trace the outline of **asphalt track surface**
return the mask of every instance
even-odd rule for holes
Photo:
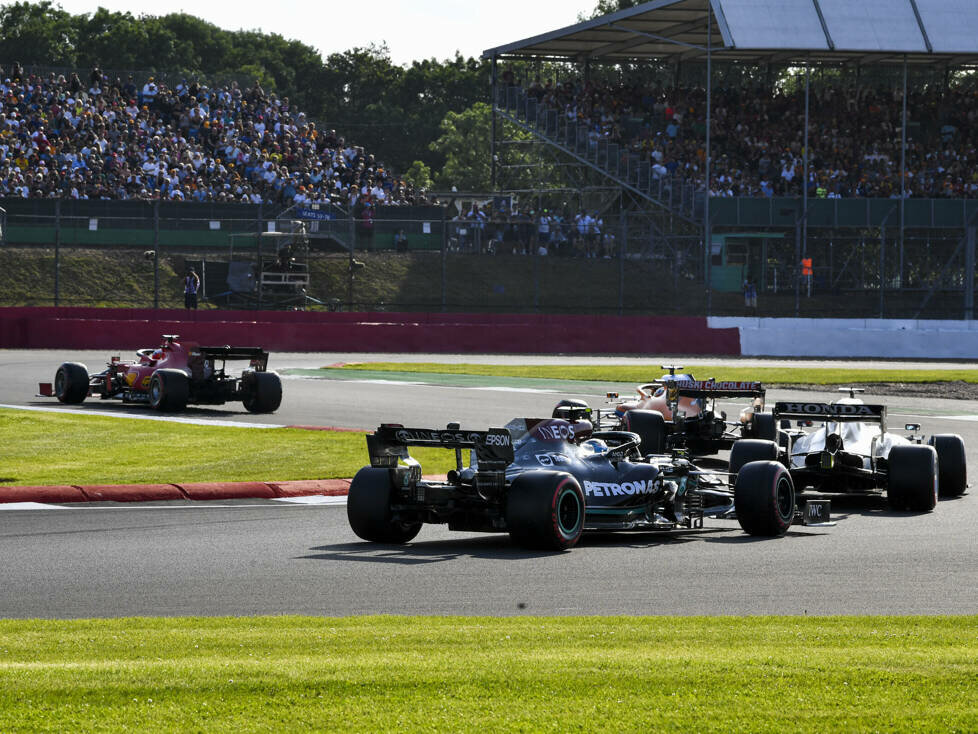
[[[138,504],[97,504],[0,512],[0,617],[109,617],[135,615],[364,614],[793,614],[978,614],[978,489],[959,499],[943,501],[928,515],[892,514],[880,498],[834,500],[835,528],[793,528],[785,538],[761,541],[744,535],[735,521],[710,521],[699,531],[589,535],[571,552],[556,554],[529,552],[513,547],[507,536],[449,532],[443,526],[426,526],[412,544],[399,547],[362,543],[349,530],[343,505],[256,501]],[[505,387],[448,387],[399,383],[288,379],[282,408],[273,416],[250,416],[239,406],[187,411],[198,419],[373,428],[384,420],[434,428],[456,419],[465,426],[482,427],[520,415],[548,415],[557,395],[544,392],[517,392]],[[978,405],[970,402],[887,396],[891,429],[907,421],[923,423],[924,433],[953,432],[964,436],[970,465],[978,468]],[[61,360],[84,361],[94,371],[108,356],[104,353],[31,352],[0,350],[0,404],[53,405],[33,397],[38,379],[49,380]],[[313,367],[340,361],[401,360],[399,355],[272,355],[275,369]],[[143,410],[97,401],[85,404],[92,413],[118,415]],[[413,356],[409,359],[429,361],[505,361],[501,358]],[[579,357],[519,358],[521,362],[586,361]],[[804,393],[805,398],[833,398],[837,395]],[[602,395],[583,392],[597,407]],[[791,395],[771,390],[769,400]]]

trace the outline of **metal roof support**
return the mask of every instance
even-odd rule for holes
[[[498,82],[497,66],[498,56],[493,55],[491,65],[491,125],[490,153],[491,171],[491,190],[494,194],[497,189],[497,155],[496,151],[497,133]]]
[[[807,215],[808,210],[808,194],[809,184],[808,180],[810,111],[810,62],[806,57],[805,70],[805,87],[803,151],[802,212]],[[807,241],[808,221],[807,216],[803,216],[802,247],[801,258],[807,258]],[[801,261],[795,264],[801,274]],[[811,295],[810,289],[807,295]]]
[[[906,174],[907,126],[908,63],[906,54],[904,54],[903,69],[902,114],[901,131],[902,135],[900,176],[901,180],[900,193],[900,222],[899,239],[900,243],[899,260],[899,284],[902,289],[904,282],[904,255],[905,231]]]
[[[712,30],[711,7],[708,3],[707,12],[707,72],[706,89],[707,93],[706,104],[705,177],[704,232],[706,259],[706,315],[710,316],[712,312],[712,238],[710,214],[711,180],[711,133],[712,69]]]

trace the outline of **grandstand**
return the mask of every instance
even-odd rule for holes
[[[742,0],[659,0],[484,52],[492,64],[492,190],[480,194],[419,192],[364,150],[252,81],[208,85],[171,77],[9,67],[0,76],[0,232],[6,244],[55,247],[55,269],[63,248],[123,248],[154,253],[155,305],[160,304],[158,259],[172,258],[175,272],[184,260],[237,259],[251,247],[252,262],[262,263],[259,243],[302,226],[310,237],[309,257],[345,258],[342,287],[332,275],[329,293],[310,288],[311,303],[343,308],[587,310],[600,313],[677,313],[972,318],[978,182],[978,97],[973,79],[978,11],[970,3],[927,0]],[[556,178],[520,187],[499,153],[509,144],[535,150]],[[355,270],[353,254],[372,255],[394,249],[402,265]],[[396,293],[396,300],[364,300],[357,288],[382,268],[389,285],[366,290]],[[747,306],[739,294],[748,280],[760,291],[757,309]],[[237,292],[228,303],[279,303]],[[588,284],[568,303],[566,281]],[[390,279],[425,277],[423,290]],[[57,274],[51,301],[62,304]],[[810,278],[800,264],[812,261]]]
[[[856,4],[835,0],[658,0],[483,52],[492,61],[494,114],[580,166],[583,181],[601,180],[605,208],[634,223],[620,243],[624,251],[675,265],[680,260],[706,288],[708,313],[713,292],[738,290],[745,281],[757,281],[765,293],[794,289],[796,315],[814,280],[816,291],[849,296],[875,291],[879,316],[887,315],[887,299],[901,303],[902,315],[933,316],[940,312],[973,318],[976,163],[974,122],[978,117],[978,100],[970,73],[978,60],[978,6],[929,0],[872,0]],[[542,62],[571,79],[539,79]],[[815,260],[814,277],[804,283],[801,261]],[[610,84],[599,72],[610,64],[621,72]],[[508,141],[494,139],[493,152]]]

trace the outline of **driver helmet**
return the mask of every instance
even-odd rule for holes
[[[152,353],[150,357],[152,360],[157,361],[164,358],[164,350],[161,348],[156,348]]]
[[[582,448],[593,454],[602,454],[608,451],[608,446],[606,442],[600,439],[591,438],[582,443]]]

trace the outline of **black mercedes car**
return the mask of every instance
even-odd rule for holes
[[[584,530],[665,530],[702,527],[705,516],[737,518],[742,528],[751,535],[781,536],[792,523],[821,524],[828,522],[828,502],[816,500],[798,508],[788,469],[776,461],[752,463],[733,484],[728,473],[702,470],[689,461],[684,450],[644,457],[639,453],[640,435],[625,431],[595,431],[588,420],[518,418],[503,427],[480,431],[464,430],[452,423],[445,429],[421,429],[385,424],[366,437],[371,465],[360,470],[352,481],[347,506],[349,525],[360,538],[378,543],[405,543],[416,537],[424,523],[446,524],[453,530],[508,533],[519,546],[560,550],[575,546]],[[408,446],[442,447],[456,451],[456,466],[443,481],[423,478],[420,464],[408,454]]]

